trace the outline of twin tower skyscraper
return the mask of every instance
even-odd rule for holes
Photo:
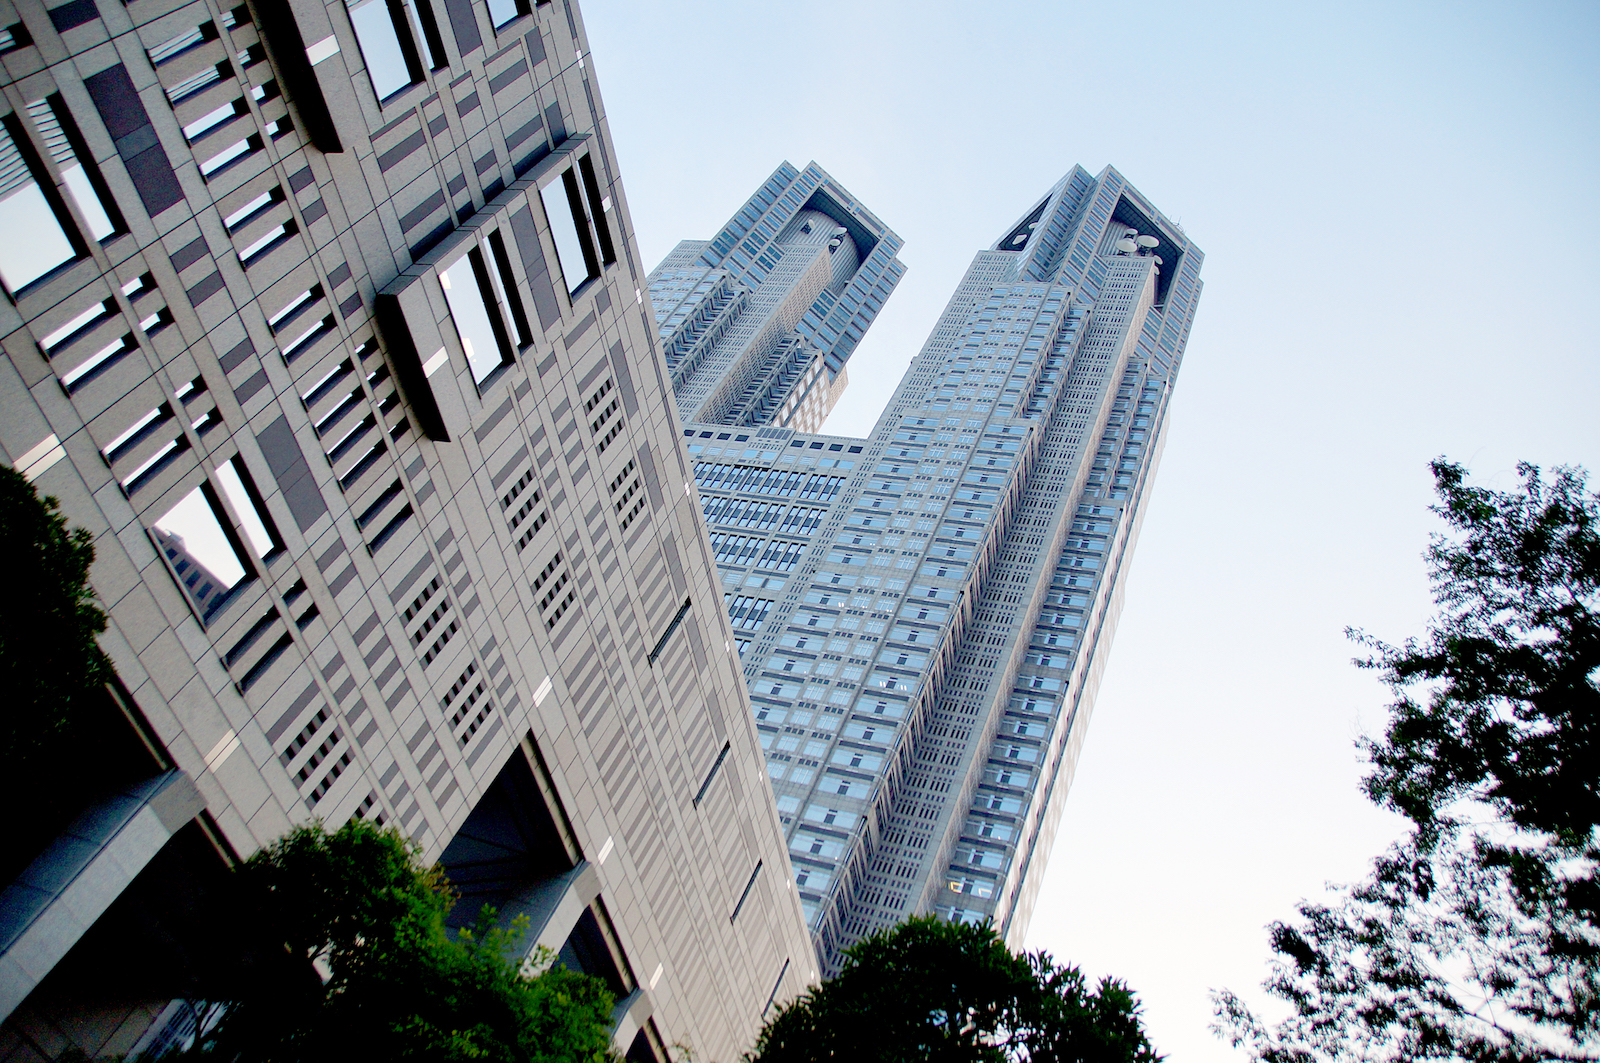
[[[846,361],[903,273],[899,238],[814,163],[800,171],[785,162],[711,240],[682,242],[650,276],[649,291],[691,461],[806,917],[826,964],[835,964],[843,944],[921,911],[972,922],[991,918],[1014,946],[1028,926],[1122,604],[1121,588],[1164,438],[1169,402],[1200,292],[1201,251],[1114,170],[1069,172],[973,263],[867,439],[814,434],[846,382]]]

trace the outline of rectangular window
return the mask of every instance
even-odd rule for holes
[[[72,198],[88,226],[90,236],[101,242],[123,229],[109,194],[98,174],[85,166],[81,159],[87,157],[87,150],[60,97],[53,95],[28,104],[28,111],[31,119]]]
[[[281,186],[276,186],[269,191],[261,193],[234,210],[224,217],[224,226],[231,233],[237,230],[272,204],[285,198]]]
[[[15,23],[0,29],[0,56],[31,44],[32,40],[23,24]]]
[[[222,71],[228,69],[228,63],[223,63],[206,67],[194,74],[172,85],[166,87],[165,91],[170,103],[175,106],[221,80],[224,75]]]
[[[448,66],[448,57],[430,0],[404,0],[404,6],[416,20],[422,31],[422,43],[426,54],[421,57],[431,70],[439,70]]]
[[[511,359],[510,343],[482,250],[475,246],[438,272],[438,276],[475,382],[481,385]]]
[[[223,148],[210,158],[199,164],[200,173],[208,180],[236,162],[262,147],[261,138],[251,134]]]
[[[116,303],[110,299],[99,303],[96,303],[43,338],[41,344],[47,354],[53,354],[55,349],[67,340],[117,313]]]
[[[229,599],[233,591],[254,574],[247,564],[241,540],[225,519],[218,498],[208,483],[193,488],[176,506],[154,522],[153,534],[158,546],[202,621],[209,622]]]
[[[599,276],[600,269],[574,171],[570,168],[541,190],[541,197],[556,247],[559,264],[570,297],[591,279]]]
[[[184,136],[191,144],[236,118],[248,113],[248,109],[241,98],[225,104],[192,121],[183,127]]]
[[[347,0],[348,12],[370,80],[379,99],[384,100],[422,79],[421,63],[409,27],[409,18],[400,0]]]
[[[192,27],[148,49],[148,55],[153,65],[159,67],[217,37],[218,33],[214,23],[208,21],[198,26]]]
[[[263,558],[270,557],[283,547],[274,526],[265,512],[264,505],[239,456],[218,467],[217,477],[222,486],[223,493],[239,518],[245,537],[258,555]]]
[[[276,246],[281,241],[286,239],[296,231],[292,221],[278,224],[265,232],[256,240],[239,252],[241,263],[247,267],[251,265],[260,257]]]
[[[609,197],[604,197],[599,186],[590,156],[584,155],[578,161],[578,167],[588,202],[590,213],[598,238],[601,261],[608,266],[616,261],[615,252],[605,217],[606,211],[610,204]]]
[[[0,230],[6,234],[0,242],[0,278],[13,293],[78,257],[78,250],[61,214],[41,186],[38,164],[29,158],[30,150],[20,126],[13,117],[8,117],[0,128]]]
[[[488,0],[488,10],[493,24],[497,30],[526,14],[530,13],[531,7],[528,0]]]
[[[137,348],[136,342],[130,333],[113,340],[81,362],[73,369],[61,373],[61,381],[70,393],[97,376]]]
[[[499,231],[491,232],[487,241],[495,263],[493,277],[499,298],[509,311],[517,333],[518,347],[525,347],[533,342],[533,337],[525,309],[516,285],[516,280],[502,235]]]

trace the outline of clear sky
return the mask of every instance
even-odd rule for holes
[[[1074,164],[1116,167],[1203,247],[1205,291],[1173,401],[1171,429],[1129,583],[1126,608],[1029,939],[1067,961],[1127,979],[1144,1000],[1153,1040],[1176,1061],[1237,1059],[1209,1033],[1208,987],[1253,991],[1265,973],[1265,925],[1327,881],[1356,877],[1399,827],[1361,800],[1355,737],[1382,725],[1386,691],[1350,665],[1349,624],[1394,641],[1419,631],[1431,608],[1421,554],[1431,528],[1429,458],[1448,454],[1493,485],[1512,486],[1516,461],[1600,467],[1600,265],[1600,4],[1437,4],[816,2],[792,4],[586,0],[584,11],[644,263],[651,267],[681,238],[709,238],[780,161],[817,161],[903,237],[909,271],[850,364],[851,387],[827,430],[865,434],[969,262]]]

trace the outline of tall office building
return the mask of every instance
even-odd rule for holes
[[[314,816],[334,828],[355,815],[398,826],[453,877],[469,920],[484,900],[531,919],[528,941],[608,980],[619,997],[615,1041],[631,1060],[660,1059],[675,1040],[725,1060],[747,1047],[766,1007],[797,992],[817,971],[700,518],[601,102],[572,0],[65,0],[0,0],[0,454],[95,538],[92,584],[110,619],[102,641],[119,678],[93,707],[94,738],[62,756],[24,807],[8,808],[0,902],[0,1060],[139,1053],[184,1037],[210,972],[239,962],[251,918],[227,902],[227,866]]]
[[[651,276],[651,294],[677,387],[689,450],[805,911],[826,968],[836,967],[842,944],[919,912],[964,920],[993,919],[1012,945],[1020,944],[1032,913],[1121,607],[1124,578],[1163,442],[1169,401],[1200,293],[1201,251],[1113,169],[1094,177],[1075,167],[974,262],[867,439],[807,434],[763,374],[794,330],[787,316],[768,324],[752,308],[803,304],[768,297],[750,258],[786,291],[815,267],[816,207],[806,191],[820,182],[834,204],[851,200],[812,166],[805,186],[786,163],[712,242],[683,244]],[[843,335],[852,347],[901,267],[888,257],[899,243],[861,209],[821,211],[844,229],[856,252],[832,272],[836,286],[858,259],[867,265],[841,287],[855,296],[843,334],[826,298],[816,297],[799,334],[821,348]],[[750,230],[769,240],[765,249],[738,242]],[[751,336],[780,337],[750,356]],[[725,334],[717,327],[740,304]]]

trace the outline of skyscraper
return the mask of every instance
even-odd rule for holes
[[[0,0],[0,454],[95,537],[92,585],[110,619],[102,642],[119,678],[87,712],[94,739],[61,753],[25,805],[8,809],[0,894],[0,1057],[19,1060],[141,1052],[185,1036],[209,971],[239,962],[250,914],[229,905],[225,868],[313,816],[335,828],[354,815],[397,826],[453,877],[466,920],[486,901],[531,919],[528,940],[609,981],[618,996],[615,1043],[634,1060],[661,1059],[674,1040],[726,1060],[747,1046],[765,1009],[797,992],[817,972],[698,511],[666,377],[642,302],[645,283],[579,15],[568,0],[71,0]]]
[[[865,440],[803,433],[769,407],[706,402],[705,395],[736,394],[760,373],[724,384],[707,373],[740,364],[737,351],[719,351],[709,329],[694,335],[702,360],[675,378],[689,451],[807,919],[827,967],[836,967],[842,944],[918,912],[971,921],[991,918],[1014,946],[1026,932],[1120,611],[1123,582],[1163,443],[1169,403],[1200,293],[1201,251],[1109,166],[1096,177],[1075,167],[976,258],[877,423]],[[703,320],[720,321],[719,274],[738,275],[730,257],[751,228],[772,238],[764,265],[774,276],[798,274],[806,255],[802,203],[766,194],[753,199],[712,242],[683,244],[650,276],[658,326],[669,352],[693,291]],[[883,282],[864,278],[851,344],[869,321]],[[758,317],[742,321],[745,334],[787,335],[788,320],[769,326]],[[879,258],[879,275],[892,286],[900,264]],[[795,180],[786,163],[762,192]],[[882,235],[865,262],[899,245]]]

